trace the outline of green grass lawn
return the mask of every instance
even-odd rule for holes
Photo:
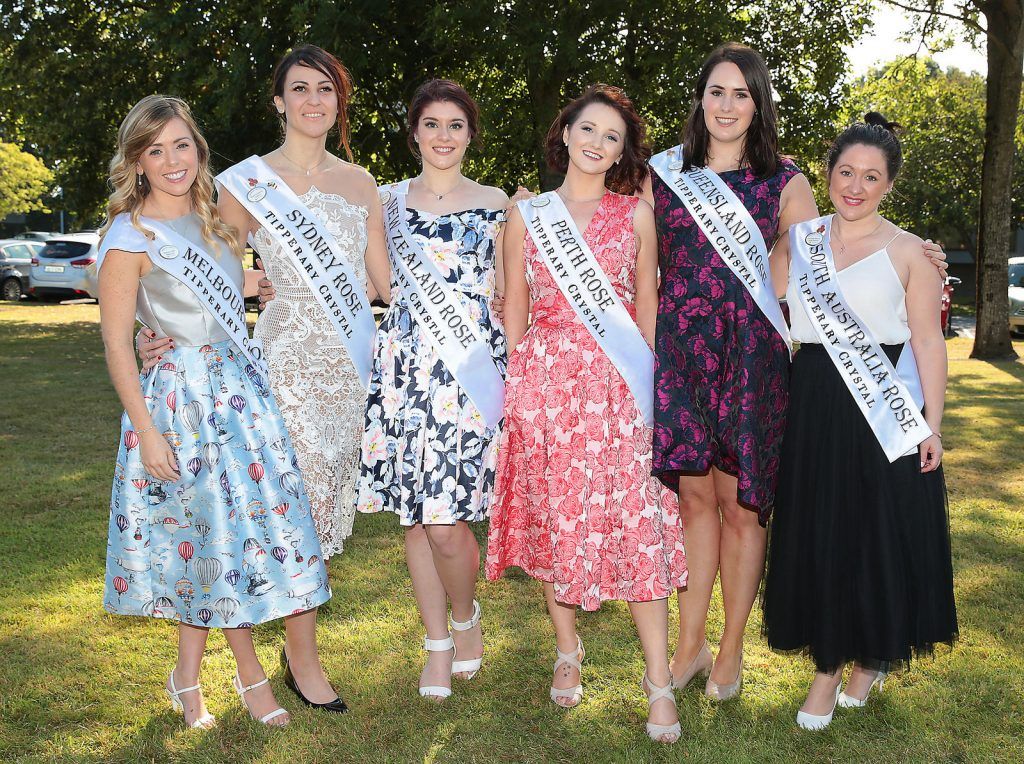
[[[345,717],[309,712],[285,689],[275,660],[283,638],[280,625],[259,626],[254,637],[277,694],[294,715],[287,730],[268,730],[249,720],[229,684],[233,663],[221,633],[212,635],[203,680],[207,700],[220,725],[210,732],[186,731],[160,691],[175,657],[173,625],[149,620],[107,616],[101,609],[108,504],[120,409],[103,364],[96,305],[0,304],[0,761],[376,762],[749,761],[1020,762],[1024,757],[1024,425],[1024,364],[969,361],[970,340],[950,340],[950,386],[944,430],[961,635],[959,644],[891,679],[864,711],[842,711],[824,733],[801,732],[793,722],[813,669],[803,659],[773,654],[760,636],[760,616],[756,610],[748,629],[744,691],[738,700],[715,706],[694,687],[678,698],[684,739],[671,749],[650,743],[642,729],[647,707],[638,685],[644,666],[625,605],[611,602],[598,613],[581,615],[579,628],[588,650],[583,704],[561,712],[547,699],[555,647],[537,584],[521,576],[481,585],[487,651],[483,672],[471,683],[457,683],[455,696],[439,707],[416,696],[422,634],[403,560],[401,532],[392,516],[360,516],[345,554],[331,565],[334,598],[321,612],[319,637],[327,672],[354,711]],[[717,593],[708,629],[714,643],[723,621]]]

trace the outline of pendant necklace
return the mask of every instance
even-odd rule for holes
[[[300,164],[296,162],[284,152],[283,148],[279,148],[278,150],[283,157],[296,168],[303,171],[306,177],[308,177],[323,164],[325,163],[330,156],[326,151],[325,156],[318,162],[310,168],[305,168]]]

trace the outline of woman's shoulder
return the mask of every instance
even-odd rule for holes
[[[480,201],[479,207],[489,209],[499,209],[504,210],[509,201],[508,195],[501,189],[497,187],[484,185],[476,181],[470,180]]]
[[[101,240],[99,250],[104,254],[108,251],[114,249],[132,252],[147,252],[150,240],[143,231],[133,225],[130,215],[126,212],[118,214],[114,217]]]

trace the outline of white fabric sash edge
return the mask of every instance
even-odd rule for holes
[[[494,430],[501,421],[504,402],[504,381],[495,363],[489,346],[482,338],[474,320],[469,316],[460,300],[413,237],[406,223],[408,180],[389,187],[382,187],[380,194],[384,208],[385,226],[389,253],[396,280],[412,316],[434,347],[442,361],[476,407],[487,427]]]
[[[910,453],[932,433],[922,414],[923,396],[919,375],[910,340],[906,342],[896,365],[892,364],[865,324],[855,313],[842,293],[830,245],[831,215],[794,225],[790,231],[791,269],[803,307],[822,344],[886,454],[891,463]]]
[[[552,277],[568,303],[626,382],[647,427],[653,427],[654,371],[655,359],[652,351],[585,240],[561,198],[553,191],[517,203],[528,231]]]
[[[683,173],[682,146],[658,154],[651,158],[650,165],[684,205],[711,245],[749,293],[759,308],[785,342],[792,357],[792,343],[789,330],[773,287],[769,263],[770,252],[758,226],[742,202],[716,172],[707,167],[694,167]],[[733,216],[729,222],[723,219],[728,215]]]
[[[335,328],[350,357],[364,388],[369,387],[376,324],[366,292],[334,237],[316,215],[260,157],[254,155],[219,174],[216,179],[241,204],[278,244],[300,273]]]

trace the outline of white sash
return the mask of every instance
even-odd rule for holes
[[[244,297],[217,259],[196,243],[182,236],[165,224],[149,218],[139,218],[143,225],[156,236],[151,241],[139,232],[138,243],[145,241],[145,251],[155,266],[175,277],[190,290],[224,330],[260,374],[266,377],[267,370],[259,340],[249,338],[245,315]],[[112,229],[106,235],[97,270],[101,267],[106,251],[132,245],[131,243],[119,244],[119,232]],[[115,226],[130,225],[126,220],[115,221]],[[224,256],[235,256],[229,252]]]
[[[552,191],[518,203],[529,233],[561,292],[582,322],[625,380],[648,427],[653,427],[654,356],[634,321],[578,229],[571,215],[558,194]]]
[[[906,343],[895,368],[879,344],[873,339],[867,326],[851,308],[841,290],[830,245],[831,215],[794,225],[790,230],[791,267],[804,308],[821,342],[891,462],[912,451],[932,433],[920,410],[923,400],[918,372],[910,341]]]
[[[445,280],[429,257],[415,241],[406,223],[408,180],[381,190],[390,259],[396,281],[414,319],[430,340],[445,366],[475,405],[488,428],[494,429],[501,420],[504,400],[504,380],[494,363],[488,343],[483,340],[474,320],[469,316],[459,297]]]
[[[770,253],[759,228],[744,205],[716,172],[706,167],[694,167],[683,173],[682,146],[653,156],[649,164],[682,202],[715,250],[748,291],[755,302],[786,344],[792,355],[792,344],[788,328],[773,287],[769,265]]]
[[[365,388],[369,386],[373,347],[376,325],[367,295],[349,261],[332,234],[277,174],[259,156],[252,156],[218,175],[216,180],[239,201],[291,259],[335,327]]]

